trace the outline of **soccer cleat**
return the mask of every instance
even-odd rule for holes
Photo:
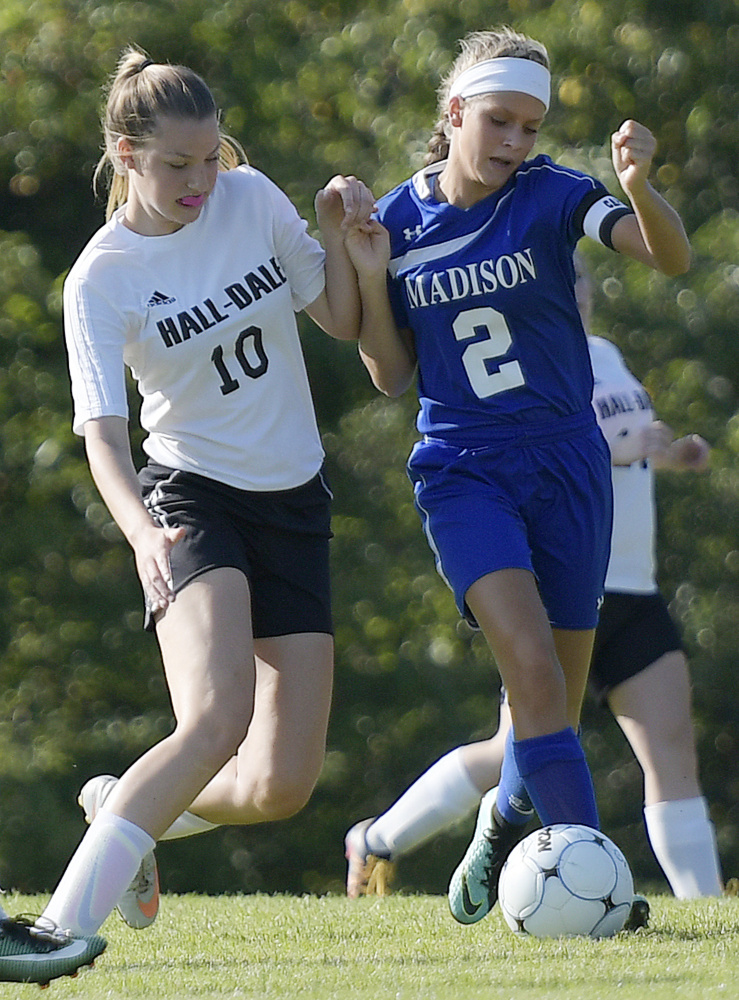
[[[508,824],[500,827],[493,818],[493,808],[497,792],[497,786],[484,795],[480,804],[473,837],[462,860],[452,876],[448,892],[449,907],[454,918],[460,923],[469,924],[479,921],[490,912],[498,899],[498,881],[503,864],[513,847],[524,836],[527,826]]]
[[[37,924],[27,916],[0,919],[0,982],[37,983],[44,987],[53,979],[63,976],[75,977],[80,967],[91,966],[95,959],[106,949],[107,941],[98,935],[87,937],[75,937],[44,918],[38,918]]]
[[[159,887],[158,870],[154,852],[150,851],[144,857],[134,879],[118,902],[117,910],[127,925],[134,929],[144,929],[150,926],[156,919],[159,907]]]
[[[395,874],[395,866],[390,859],[369,852],[365,838],[366,830],[374,823],[374,818],[369,818],[354,825],[348,832],[345,839],[345,855],[348,863],[347,872],[346,889],[348,898],[357,898],[362,895],[387,896],[390,892],[390,886]]]
[[[134,929],[143,929],[151,925],[157,917],[159,906],[159,882],[157,865],[154,852],[152,851],[145,855],[133,880],[119,901],[116,908],[122,918],[128,926]],[[87,824],[91,823],[119,780],[112,775],[99,775],[88,780],[79,793],[78,802],[84,811]]]
[[[633,898],[631,908],[622,929],[628,932],[634,932],[642,928],[647,928],[650,915],[650,907],[646,898],[636,893]]]

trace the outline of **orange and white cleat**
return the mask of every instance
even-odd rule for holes
[[[389,857],[385,857],[372,853],[367,846],[365,833],[374,821],[374,817],[359,822],[349,829],[345,838],[345,856],[347,860],[347,872],[346,889],[348,898],[357,898],[362,895],[370,895],[385,896],[390,894],[392,881],[395,875],[395,865]]]
[[[154,852],[150,851],[143,859],[134,879],[119,901],[116,908],[125,923],[133,929],[144,929],[152,925],[158,915],[160,891],[157,865]],[[88,780],[79,793],[78,802],[84,811],[87,824],[91,823],[119,780],[111,775],[98,775]]]

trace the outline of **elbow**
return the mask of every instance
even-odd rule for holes
[[[350,320],[331,317],[318,324],[328,336],[338,341],[349,342],[355,342],[359,340],[360,332],[359,322],[355,320]]]
[[[689,271],[692,263],[690,253],[686,257],[671,262],[662,268],[663,273],[668,277],[677,277],[686,273]]]
[[[396,398],[402,395],[412,383],[415,367],[410,370],[389,365],[379,365],[373,360],[363,355],[363,360],[372,382],[376,389],[390,398]]]
[[[376,370],[371,373],[373,383],[378,390],[390,398],[396,398],[405,393],[412,383],[415,370],[415,369],[401,371],[397,370],[381,373]]]
[[[332,330],[327,331],[332,338],[339,341],[351,343],[352,342],[356,343],[359,339],[359,331],[349,328],[337,328]]]
[[[391,350],[367,351],[366,346],[366,340],[360,337],[358,348],[360,357],[376,389],[391,398],[395,398],[403,394],[412,383],[416,369],[415,359],[411,359],[405,349],[398,350],[395,344]]]
[[[684,240],[676,241],[669,255],[665,255],[665,259],[662,262],[662,272],[669,277],[676,277],[685,274],[690,270],[692,263],[692,250],[689,242],[686,237]]]
[[[396,398],[403,394],[409,386],[412,380],[412,376],[408,377],[403,373],[395,371],[384,371],[373,365],[365,364],[374,387],[380,392],[390,398]]]
[[[385,395],[390,398],[398,398],[405,392],[408,387],[409,382],[403,384],[399,382],[387,383],[380,384],[376,381],[375,384],[376,388]]]

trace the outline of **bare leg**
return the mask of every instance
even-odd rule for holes
[[[239,748],[244,739],[252,716],[255,672],[251,636],[249,592],[245,577],[234,569],[218,569],[203,575],[183,590],[158,623],[158,634],[177,719],[174,732],[148,751],[125,772],[90,827],[66,869],[45,911],[45,916],[83,936],[95,932],[119,900],[145,854],[151,850],[156,840]]]
[[[508,569],[489,574],[474,583],[467,592],[466,599],[490,646],[507,692],[518,740],[558,731],[567,726],[567,700],[565,676],[558,660],[552,632],[532,574],[526,570]]]
[[[186,586],[156,626],[177,723],[174,732],[142,756],[125,772],[107,801],[106,808],[144,829],[156,840],[234,754],[246,736],[254,705],[255,669],[251,634],[249,590],[245,576],[235,569],[218,569],[205,574]]]
[[[500,707],[500,712],[498,729],[494,736],[488,740],[474,742],[466,745],[461,748],[464,765],[469,775],[470,779],[482,795],[495,786],[499,779],[505,748],[506,739],[511,723],[510,710],[506,700]]]
[[[663,656],[649,667],[615,687],[608,695],[608,704],[629,742],[644,773],[644,800],[646,805],[662,801],[694,797],[701,794],[691,714],[691,694],[689,674],[685,657],[679,650]]]
[[[643,770],[645,799],[644,817],[651,845],[675,895],[680,898],[721,895],[722,879],[714,829],[700,785],[691,713],[690,683],[687,663],[681,651],[674,651],[666,654],[643,671],[614,688],[609,697],[609,705],[626,735]]]
[[[323,765],[332,687],[333,641],[330,635],[312,633],[257,640],[255,710],[248,734],[237,753],[200,793],[190,807],[191,811],[213,823],[224,824],[248,824],[289,817],[301,809],[311,794]]]
[[[572,631],[552,631],[531,572],[511,569],[489,574],[470,586],[466,598],[490,645],[507,691],[516,737],[506,752],[495,808],[503,821],[521,827],[529,813],[528,797],[543,822],[579,821],[597,827],[597,810],[589,771],[569,717],[578,716],[584,692],[593,636],[592,630]],[[558,647],[562,651],[564,666],[558,658]]]
[[[554,629],[553,636],[558,658],[565,675],[567,692],[567,717],[570,726],[577,731],[579,725],[583,702],[586,692],[595,632],[594,630],[570,630]]]

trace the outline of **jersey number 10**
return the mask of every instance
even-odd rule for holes
[[[262,330],[255,326],[251,326],[240,332],[235,343],[234,355],[242,371],[251,379],[257,379],[266,372],[268,367],[268,359],[263,344]],[[221,379],[220,391],[224,396],[240,388],[240,382],[229,372],[224,359],[224,351],[222,346],[218,345],[212,352],[211,359]],[[250,359],[248,352],[252,353],[253,360]]]

